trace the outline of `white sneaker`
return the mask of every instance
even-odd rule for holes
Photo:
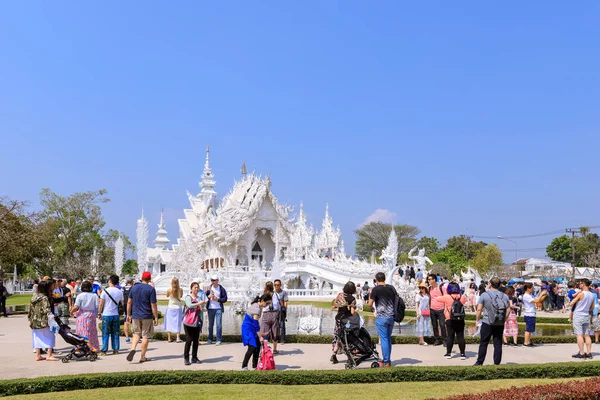
[[[467,358],[465,354],[462,354],[461,356],[461,360],[466,360],[466,358]]]
[[[447,354],[443,356],[447,359],[451,359],[452,357],[452,355],[451,354]]]
[[[244,367],[240,369],[242,370],[240,371],[249,371],[248,367]]]
[[[219,342],[218,340],[216,343],[216,346],[220,346],[221,344],[220,340]]]
[[[179,343],[184,342],[179,338],[177,338],[176,341],[176,343]]]

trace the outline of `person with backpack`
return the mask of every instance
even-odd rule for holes
[[[123,294],[123,303],[125,306],[128,302],[129,294],[131,289],[134,284],[134,279],[129,278],[131,279],[128,279],[125,286],[122,290]],[[127,319],[125,314],[124,329],[125,339],[125,343],[129,343],[131,342],[130,335],[130,328],[131,324],[129,323]]]
[[[376,286],[372,289],[368,305],[371,309],[375,305],[376,324],[379,337],[380,345],[383,359],[378,363],[382,367],[391,367],[391,357],[392,343],[391,338],[394,325],[394,319],[396,312],[396,307],[398,303],[398,295],[395,289],[392,285],[387,285],[385,281],[386,278],[384,272],[378,272],[375,276]]]
[[[509,316],[511,308],[508,296],[498,290],[500,286],[500,278],[494,277],[489,282],[488,290],[480,297],[476,314],[476,324],[482,321],[480,336],[480,342],[477,361],[474,366],[482,366],[485,360],[490,339],[493,337],[494,355],[494,365],[500,365],[502,357],[502,347],[503,343],[502,339],[505,323]]]
[[[447,331],[446,346],[446,354],[443,356],[447,359],[451,359],[455,335],[458,343],[461,359],[465,361],[466,357],[465,349],[466,345],[464,336],[465,324],[465,310],[464,305],[467,300],[465,296],[460,293],[461,292],[459,284],[453,282],[448,284],[447,289],[447,294],[438,297],[437,301],[443,305],[444,317],[444,323]]]
[[[433,328],[434,340],[434,346],[447,345],[447,336],[444,312],[445,307],[443,302],[438,301],[438,297],[448,294],[447,293],[443,283],[440,285],[437,284],[437,274],[429,274],[427,278],[429,285],[430,285],[429,290],[431,302],[430,304],[431,314],[431,320]],[[441,339],[440,336],[440,330],[441,332]]]
[[[120,346],[120,316],[124,314],[123,293],[116,286],[119,282],[119,278],[116,274],[109,277],[108,287],[102,292],[98,308],[98,317],[102,322],[102,345],[100,353],[101,356],[106,356],[108,351],[109,339],[113,350],[113,355],[119,354]]]

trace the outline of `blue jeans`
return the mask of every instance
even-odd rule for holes
[[[109,336],[111,336],[111,345],[113,350],[120,350],[120,318],[117,314],[117,316],[102,316],[102,343],[101,352],[108,352],[108,346]]]
[[[380,345],[382,353],[382,358],[384,363],[391,363],[391,357],[392,343],[391,338],[393,330],[394,324],[394,318],[376,318],[376,324],[379,337]]]
[[[213,329],[216,318],[216,331],[217,343],[222,341],[222,309],[208,309],[208,317],[209,321],[208,332],[208,341],[213,341],[214,338],[213,333]]]

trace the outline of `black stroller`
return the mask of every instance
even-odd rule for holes
[[[70,353],[65,356],[60,360],[64,363],[67,363],[74,358],[79,359],[87,358],[88,360],[92,362],[96,360],[98,356],[96,352],[91,349],[89,343],[89,339],[75,334],[71,332],[71,328],[66,324],[62,322],[59,318],[55,318],[59,326],[59,335],[69,344],[75,346]]]
[[[356,315],[338,322],[338,342],[347,357],[347,361],[345,365],[345,369],[353,369],[364,361],[373,360],[371,364],[371,368],[379,368],[379,355],[369,333],[365,328],[360,326],[360,317]]]

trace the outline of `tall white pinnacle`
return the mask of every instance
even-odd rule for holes
[[[157,235],[154,241],[156,248],[160,248],[165,249],[167,248],[170,242],[170,241],[167,236],[166,226],[164,222],[164,213],[162,209],[161,208],[161,212],[160,221],[158,227]]]
[[[200,186],[202,189],[201,193],[205,193],[216,194],[214,191],[214,187],[216,184],[210,165],[210,148],[207,144],[206,151],[206,156],[204,169]]]
[[[141,218],[137,220],[137,226],[136,235],[137,239],[136,244],[137,250],[137,254],[138,274],[141,276],[142,273],[146,271],[147,265],[147,253],[149,234],[148,223],[144,216],[144,212],[142,207],[142,213]]]
[[[114,262],[115,270],[116,275],[120,276],[122,272],[122,269],[124,261],[124,243],[121,235],[119,233],[119,237],[115,243]]]

